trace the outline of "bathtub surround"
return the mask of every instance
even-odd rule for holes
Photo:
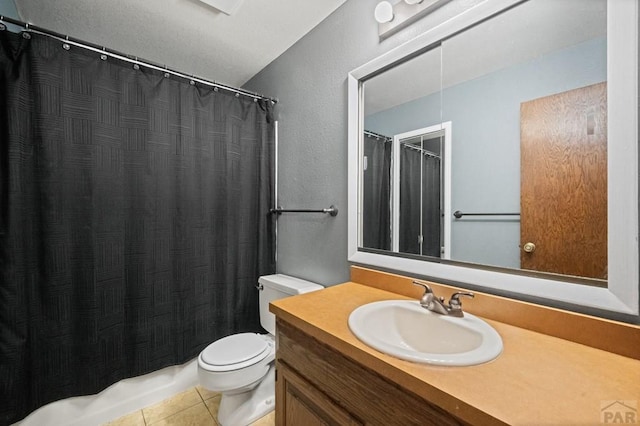
[[[197,360],[193,359],[185,364],[168,367],[142,376],[121,380],[97,394],[70,398],[50,403],[38,409],[19,422],[14,426],[55,426],[59,425],[74,426],[100,425],[131,413],[160,403],[197,385]]]
[[[0,166],[2,175],[0,247],[2,270],[0,293],[3,300],[0,373],[1,387],[0,424],[14,423],[44,404],[65,398],[98,393],[115,382],[188,361],[215,339],[240,331],[259,331],[257,277],[274,272],[272,222],[268,212],[273,205],[274,123],[270,119],[271,102],[234,95],[131,64],[74,46],[67,50],[61,42],[38,34],[23,35],[1,30],[0,43],[0,138],[3,142]]]

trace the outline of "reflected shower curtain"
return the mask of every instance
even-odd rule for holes
[[[441,159],[425,155],[423,155],[423,183],[422,187],[423,213],[422,221],[423,231],[422,254],[428,256],[441,257],[441,171]]]
[[[269,103],[210,90],[180,79],[111,59],[101,60],[99,54],[72,46],[68,52],[59,41],[33,34],[30,39],[4,30],[0,35],[0,136],[1,140],[0,317],[0,425],[15,422],[42,405],[62,398],[97,393],[115,382],[190,360],[215,339],[235,332],[260,331],[256,285],[258,275],[274,273],[272,225],[268,212],[272,205],[274,132]]]
[[[392,144],[388,138],[372,136],[364,133],[364,154],[366,158],[367,166],[363,174],[363,247],[385,250],[391,250],[390,209],[390,194],[391,152]]]
[[[440,209],[440,159],[423,154],[419,151],[401,145],[400,156],[400,207],[399,252],[440,257],[441,218]]]

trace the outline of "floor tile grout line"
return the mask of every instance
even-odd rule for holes
[[[197,393],[201,400],[201,402],[193,404],[178,411],[162,418],[156,420],[152,423],[147,423],[146,417],[144,415],[144,409],[140,410],[143,412],[143,418],[145,422],[145,426],[150,426],[154,423],[158,423],[163,420],[183,412],[198,405],[198,404],[203,403],[202,397],[196,387],[190,388]],[[178,394],[159,402],[162,403],[177,396]],[[189,390],[187,390],[181,393],[189,392]],[[206,407],[208,412],[208,410],[205,403],[205,409]],[[144,408],[149,408],[148,406]]]
[[[205,402],[203,402],[208,413],[209,413],[213,420],[215,425],[217,426],[218,425],[217,418],[217,412],[214,416],[214,414],[209,407]],[[212,397],[211,399],[213,399]]]
[[[216,417],[211,411],[204,398],[204,397],[200,391],[197,386],[195,388],[200,397],[205,408],[209,414],[213,421],[214,426],[219,426],[217,421]],[[214,397],[210,398],[211,399]]]
[[[171,414],[165,417],[158,419],[155,421],[150,425],[146,424],[146,420],[144,425],[149,426],[159,423],[171,417],[177,416],[179,414],[183,414],[184,412],[197,406],[202,403],[197,403]]]
[[[195,389],[203,403],[205,402],[204,398],[200,392],[200,391],[197,387],[193,388]]]
[[[203,392],[202,394],[197,386],[185,391],[186,393],[190,390],[195,390],[199,397],[200,401],[171,414],[161,418],[157,419],[152,422],[150,422],[145,414],[144,410],[151,407],[144,407],[139,410],[142,417],[143,422],[144,426],[151,426],[155,424],[162,422],[171,417],[178,416],[184,413],[184,412],[197,406],[200,404],[203,404],[205,409],[209,415],[212,421],[212,426],[219,426],[219,423],[217,421],[217,410],[214,414],[208,405],[207,401],[217,398],[221,398],[221,394],[218,393],[205,400]],[[159,403],[165,402],[170,399],[176,396],[175,395],[162,401]]]

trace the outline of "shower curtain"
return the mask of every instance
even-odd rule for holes
[[[102,61],[100,54],[73,46],[66,51],[61,41],[35,34],[24,35],[0,31],[0,131],[1,215],[0,242],[0,425],[15,422],[46,403],[69,397],[97,393],[117,381],[188,361],[216,338],[242,331],[260,332],[256,284],[258,276],[274,272],[273,225],[268,212],[273,203],[274,127],[270,102],[219,92],[175,77],[111,58]]]
[[[392,143],[388,138],[374,136],[364,133],[364,155],[367,160],[367,166],[363,173],[363,211],[362,215],[363,225],[363,247],[385,250],[391,250],[390,210],[391,160],[391,153]]]
[[[399,251],[403,253],[419,254],[429,256],[440,257],[441,243],[441,224],[440,201],[441,197],[440,184],[440,159],[423,154],[419,151],[401,145],[400,156],[400,210]],[[418,239],[422,234],[422,242]]]

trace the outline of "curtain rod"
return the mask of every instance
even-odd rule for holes
[[[168,68],[164,65],[161,65],[148,60],[120,52],[92,43],[77,39],[18,20],[8,17],[0,15],[0,22],[5,22],[22,27],[27,31],[53,38],[65,43],[76,46],[115,58],[121,60],[156,70],[190,80],[192,82],[197,82],[234,93],[238,96],[241,95],[253,98],[254,100],[261,99],[268,100],[275,104],[278,102],[278,98],[273,98],[261,95],[261,94],[211,81]],[[6,31],[6,27],[0,29]]]
[[[456,219],[460,219],[464,216],[518,216],[521,214],[519,213],[464,213],[458,210],[453,213],[453,215]]]
[[[413,145],[408,142],[402,142],[402,146],[406,148],[414,150],[420,152],[424,155],[434,158],[441,159],[441,156],[431,151]]]
[[[337,216],[338,210],[333,204],[329,208],[319,209],[285,209],[280,206],[270,209],[270,212],[279,215],[286,212],[301,213],[326,213],[333,217]]]
[[[392,138],[387,136],[376,133],[371,131],[365,130],[363,132],[364,134],[372,137],[381,138],[385,140],[386,141],[391,141],[392,139]]]

